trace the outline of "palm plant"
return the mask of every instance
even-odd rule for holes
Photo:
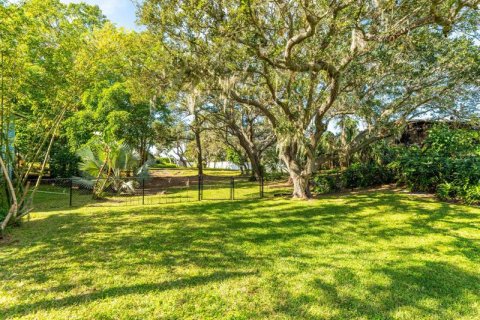
[[[80,170],[86,174],[89,178],[95,178],[95,182],[93,186],[93,193],[95,197],[99,197],[107,188],[117,193],[122,193],[133,194],[135,191],[135,181],[125,181],[124,176],[135,175],[141,175],[144,177],[148,170],[144,168],[147,164],[140,166],[140,156],[131,148],[120,141],[99,143],[96,141],[79,150],[78,154],[82,160],[80,166]]]

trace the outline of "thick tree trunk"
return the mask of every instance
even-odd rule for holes
[[[293,190],[292,197],[295,199],[309,199],[313,197],[310,190],[310,179],[316,168],[314,160],[312,157],[308,157],[299,161],[296,154],[297,150],[297,146],[294,142],[290,145],[285,147],[281,155],[281,159],[285,164],[289,173],[290,180],[293,184]]]
[[[312,198],[312,195],[310,191],[310,185],[309,181],[310,177],[299,174],[292,172],[291,171],[290,176],[290,177],[293,183],[293,195],[292,193],[293,198],[298,199],[308,199]]]
[[[252,154],[250,158],[249,156],[252,169],[252,180],[255,181],[260,179],[263,175],[261,164],[257,153],[255,152],[253,153]]]
[[[143,144],[143,141],[139,149],[140,159],[140,166],[142,166],[147,162],[148,158],[147,146]]]
[[[195,130],[194,135],[195,133],[195,138],[197,150],[197,161],[198,175],[203,175],[203,157],[202,146],[201,142],[200,131],[199,130]]]
[[[237,128],[233,126],[232,131],[235,133],[239,141],[240,145],[244,150],[250,162],[252,171],[251,170],[252,176],[252,180],[255,181],[259,179],[263,176],[260,157],[258,150],[253,142],[248,139],[240,130],[233,130]]]

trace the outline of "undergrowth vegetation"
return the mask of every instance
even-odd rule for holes
[[[480,196],[480,135],[478,131],[469,129],[452,129],[441,125],[431,129],[423,147],[408,147],[403,154],[393,165],[398,173],[399,181],[404,183],[414,191],[435,192],[442,200],[460,200],[470,203],[478,203]]]
[[[393,183],[406,185],[411,191],[435,193],[439,199],[447,201],[462,201],[469,204],[480,204],[480,136],[479,132],[470,128],[452,128],[443,124],[433,126],[422,145],[412,145],[408,146],[394,145],[389,146],[389,152],[388,162],[382,155],[380,163],[372,159],[365,162],[355,162],[343,170],[336,170],[316,175],[312,182],[314,191],[318,193],[330,193],[345,189],[363,188]]]

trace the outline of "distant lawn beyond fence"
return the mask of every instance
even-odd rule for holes
[[[100,197],[94,197],[93,190],[95,183],[102,185],[106,181],[87,180],[78,178],[64,179],[44,179],[33,200],[36,211],[73,207],[90,206],[125,206],[148,205],[175,203],[183,203],[206,200],[248,200],[284,194],[290,189],[284,184],[265,184],[263,180],[257,181],[251,181],[249,177],[237,176],[208,176],[204,175],[200,180],[198,176],[168,176],[164,177],[156,176],[144,179],[134,178],[125,178],[107,182],[107,186]]]

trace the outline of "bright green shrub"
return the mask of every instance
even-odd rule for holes
[[[471,204],[480,204],[480,185],[474,185],[476,186],[471,186],[466,189],[463,197],[466,203]]]
[[[457,199],[457,198],[462,196],[462,188],[459,187],[451,183],[442,183],[437,186],[436,193],[437,197],[441,200],[448,201]]]
[[[170,169],[177,168],[177,165],[173,163],[162,163],[160,164],[154,164],[149,167],[155,169]]]
[[[170,158],[166,157],[158,157],[160,158],[156,158],[155,161],[156,164],[172,164],[172,162]]]
[[[162,158],[158,158],[155,160],[155,164],[151,165],[150,168],[166,169],[171,168],[177,168],[177,165],[171,161],[171,159],[167,157],[160,157]]]

